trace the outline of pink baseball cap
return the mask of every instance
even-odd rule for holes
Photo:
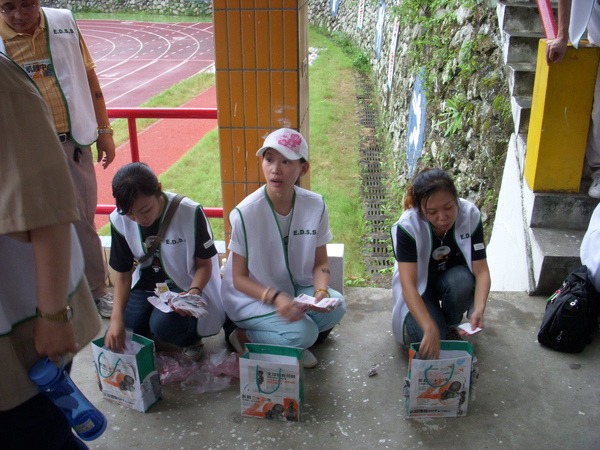
[[[256,156],[262,156],[267,149],[271,148],[282,154],[286,159],[293,160],[297,160],[303,158],[308,162],[308,144],[300,133],[295,130],[287,128],[281,128],[269,134],[266,138],[262,147],[257,151]]]

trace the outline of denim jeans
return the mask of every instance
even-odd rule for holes
[[[277,313],[271,314],[242,321],[235,323],[240,327],[246,329],[246,333],[250,342],[304,348],[310,348],[316,341],[320,332],[329,330],[340,322],[346,311],[345,301],[342,306],[326,313],[311,311],[307,312],[301,320],[294,322],[289,322]],[[304,294],[312,296],[315,288],[311,286],[297,289],[296,295]],[[343,298],[340,293],[328,287],[331,298]]]
[[[463,315],[474,303],[475,278],[467,266],[455,266],[437,275],[429,278],[427,287],[422,298],[431,317],[437,325],[442,339],[446,337],[446,326],[456,326],[461,322]],[[412,342],[420,342],[423,338],[423,332],[411,313],[406,317],[406,328]]]
[[[149,296],[154,296],[153,292],[146,291],[139,289],[132,289],[130,295],[124,314],[124,324],[126,329],[131,329],[135,333],[152,339],[154,337],[162,341],[183,347],[190,346],[195,343],[200,339],[196,331],[197,321],[194,316],[181,316],[175,312],[165,313],[157,309],[147,300]]]

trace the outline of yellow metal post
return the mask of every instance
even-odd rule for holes
[[[600,48],[582,45],[578,50],[569,45],[564,59],[559,63],[547,65],[545,55],[547,42],[541,39],[538,51],[537,64],[528,135],[524,176],[530,189],[535,192],[562,192],[575,193],[579,192],[594,93],[594,89],[600,53]]]
[[[230,230],[228,216],[233,207],[264,183],[259,159],[255,155],[269,132],[284,127],[296,129],[308,140],[308,0],[213,0],[213,9],[219,138],[221,161],[221,176],[226,239],[229,240]],[[308,187],[308,178],[303,176],[302,185]]]

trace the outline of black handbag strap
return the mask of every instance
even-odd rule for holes
[[[153,255],[156,249],[160,243],[164,240],[164,236],[169,225],[172,219],[179,204],[180,204],[184,197],[183,195],[177,194],[173,199],[169,205],[158,231],[146,253],[142,257],[135,261],[134,265],[136,266],[144,262]]]

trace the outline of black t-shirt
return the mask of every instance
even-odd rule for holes
[[[136,289],[141,289],[149,291],[153,291],[156,287],[156,283],[167,283],[170,289],[175,287],[174,281],[168,278],[162,266],[160,257],[161,245],[159,245],[155,251],[150,265],[141,270],[140,275],[140,279],[135,286]],[[125,238],[111,226],[111,234],[112,238],[110,258],[109,263],[112,268],[118,272],[129,272],[133,268],[134,260],[133,254]],[[212,239],[208,231],[202,209],[198,207],[196,213],[196,225],[195,248],[194,256],[200,259],[209,259],[218,253],[213,243],[205,249],[205,244]],[[139,226],[142,240],[145,241],[150,236],[155,236],[158,232],[160,224],[160,217],[150,227],[143,227]]]
[[[428,268],[429,274],[437,274],[457,265],[467,266],[465,258],[458,245],[455,239],[455,230],[454,224],[442,239],[436,236],[430,226],[430,230],[432,241],[432,250],[429,261]],[[397,227],[397,234],[396,257],[398,262],[407,262],[416,263],[418,262],[416,241],[401,227]],[[486,253],[484,243],[483,227],[481,221],[471,237],[471,260],[474,261],[486,259]]]

